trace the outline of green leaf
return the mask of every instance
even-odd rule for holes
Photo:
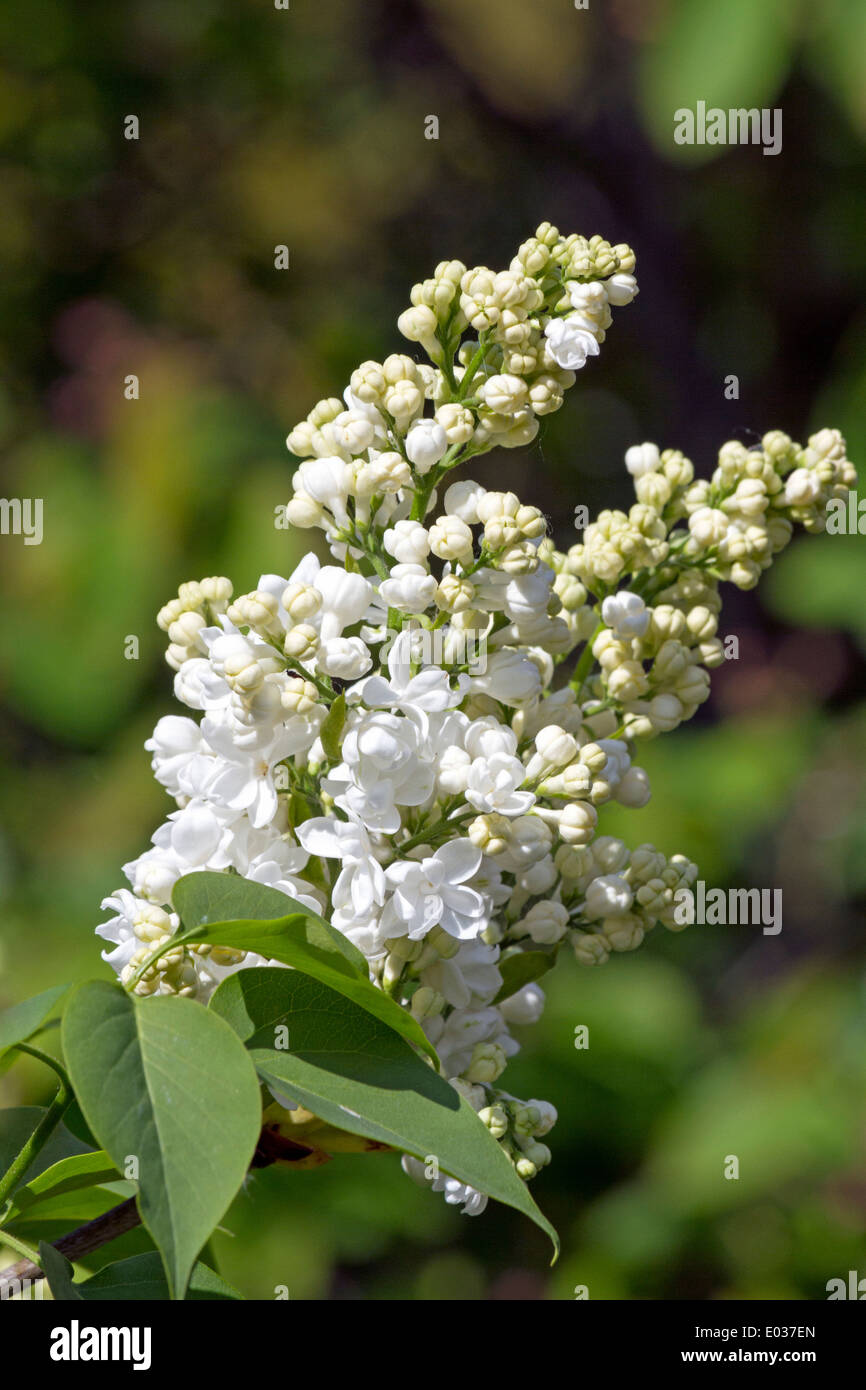
[[[536,980],[549,971],[556,961],[556,954],[539,951],[526,951],[519,949],[502,957],[499,962],[499,969],[504,982],[492,1003],[497,1004],[509,998],[527,984]]]
[[[57,1007],[61,999],[70,988],[70,984],[64,984],[48,990],[18,1004],[0,1014],[0,1055],[17,1044],[26,1041],[42,1028]]]
[[[168,1300],[170,1293],[159,1254],[145,1253],[124,1259],[107,1266],[76,1287],[83,1301],[149,1301]],[[241,1300],[244,1296],[222,1279],[205,1264],[199,1262],[193,1267],[186,1296],[187,1301],[222,1300]]]
[[[50,1290],[55,1301],[80,1301],[82,1296],[78,1287],[72,1283],[72,1266],[62,1253],[46,1242],[40,1240],[38,1248],[40,1266],[45,1274]]]
[[[504,1152],[468,1104],[392,1030],[321,983],[297,972],[264,967],[240,972],[224,981],[213,995],[210,1008],[221,1015],[246,1043],[261,1078],[277,1092],[299,1103],[335,1127],[382,1142],[423,1160],[434,1155],[441,1170],[527,1215],[548,1234],[558,1251],[557,1235],[537,1207]],[[274,1046],[279,1025],[288,1028],[288,1050]]]
[[[104,1151],[100,1151],[71,1156],[60,1160],[26,1184],[15,1191],[7,1220],[15,1220],[26,1212],[29,1220],[31,1213],[30,1209],[35,1205],[71,1192],[118,1180],[121,1176]]]
[[[341,692],[334,701],[319,731],[319,737],[327,757],[332,761],[340,761],[341,747],[340,739],[346,718],[346,702],[345,695]]]
[[[168,996],[135,1000],[116,985],[92,981],[80,987],[70,999],[63,1021],[62,1039],[69,1072],[85,1118],[102,1146],[122,1171],[131,1155],[139,1164],[139,1207],[143,1222],[162,1253],[172,1296],[182,1298],[195,1258],[242,1183],[260,1132],[261,1107],[258,1084],[247,1054],[222,1020],[190,999]]]
[[[303,905],[294,903],[296,910],[286,915],[287,896],[279,891],[235,875],[201,872],[182,877],[174,887],[173,904],[186,930],[173,941],[200,942],[254,952],[297,969],[336,990],[415,1044],[438,1064],[437,1054],[416,1019],[370,981],[366,959],[344,935]]]
[[[47,1227],[59,1227],[61,1235],[98,1217],[135,1194],[133,1184],[124,1182],[116,1182],[110,1184],[94,1185],[63,1193],[47,1196],[44,1200],[28,1206],[19,1214],[10,1219],[10,1228],[24,1239],[38,1238],[44,1235]]]

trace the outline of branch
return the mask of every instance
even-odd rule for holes
[[[142,1222],[134,1196],[53,1243],[55,1248],[72,1262],[133,1229]],[[271,1133],[271,1128],[266,1126],[262,1130],[257,1148],[250,1166],[254,1169],[269,1166],[278,1160],[290,1161],[307,1158],[316,1151],[287,1139],[277,1142]],[[0,1272],[0,1301],[8,1299],[18,1281],[29,1280],[33,1282],[46,1277],[44,1271],[32,1261],[24,1259]],[[4,1235],[0,1229],[0,1242]]]
[[[131,1230],[140,1224],[141,1220],[134,1197],[119,1205],[68,1234],[55,1243],[54,1248],[72,1262]],[[8,1298],[13,1291],[15,1282],[27,1280],[34,1281],[45,1277],[44,1271],[32,1261],[23,1260],[0,1272],[0,1300]]]

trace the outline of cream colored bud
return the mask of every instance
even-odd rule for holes
[[[303,715],[308,713],[314,708],[318,701],[318,693],[315,685],[301,677],[288,678],[281,692],[281,705],[290,715]]]
[[[171,600],[160,609],[157,615],[157,624],[162,630],[167,632],[169,628],[186,610],[180,600],[176,598]]]
[[[479,1112],[479,1118],[489,1130],[494,1138],[500,1140],[508,1131],[508,1115],[501,1105],[495,1105],[486,1107]]]
[[[233,591],[232,583],[228,578],[221,576],[206,577],[200,581],[200,586],[203,597],[212,608],[220,613],[231,599]]]
[[[208,625],[202,613],[188,610],[181,613],[179,617],[171,623],[168,629],[168,635],[171,643],[176,646],[183,647],[196,647],[199,632]]]
[[[579,750],[580,761],[589,769],[593,776],[598,775],[607,764],[608,754],[596,742],[590,742],[581,746]]]
[[[577,740],[558,725],[552,724],[541,728],[535,738],[535,748],[547,767],[555,768],[563,766],[571,762],[577,750]]]
[[[520,377],[509,374],[499,374],[488,377],[482,387],[480,393],[486,405],[496,413],[507,414],[513,413],[522,407],[527,397],[527,385]]]
[[[288,584],[282,595],[282,604],[294,624],[303,622],[312,617],[320,610],[322,603],[322,595],[312,586],[298,582]]]
[[[708,608],[702,605],[697,605],[686,615],[686,625],[692,636],[699,642],[704,642],[715,636],[718,625],[718,620],[715,614]]]
[[[469,409],[457,403],[447,403],[440,406],[435,413],[435,420],[444,430],[449,445],[462,445],[472,439],[475,427],[474,417]]]
[[[500,552],[497,558],[496,567],[509,574],[518,575],[533,573],[537,570],[539,562],[536,548],[530,540],[525,540],[506,545]]]
[[[459,951],[460,941],[448,933],[440,926],[435,926],[427,935],[426,940],[436,951],[439,956],[448,959],[452,958]]]
[[[425,305],[418,305],[406,310],[398,318],[397,325],[399,330],[409,341],[421,343],[426,348],[436,346],[436,334],[438,326],[438,318],[432,309]]]
[[[501,1046],[493,1042],[480,1042],[475,1044],[470,1063],[464,1073],[465,1079],[476,1084],[493,1084],[505,1069],[507,1062],[506,1056]]]
[[[205,599],[200,583],[196,581],[187,581],[180,585],[178,591],[178,598],[185,609],[199,608],[203,606]]]
[[[284,651],[288,658],[304,662],[315,656],[319,643],[319,638],[315,628],[308,624],[301,623],[290,629],[286,634],[284,642]]]
[[[276,633],[281,630],[278,601],[275,595],[263,590],[257,590],[245,595],[240,595],[228,608],[228,618],[238,626],[248,626],[267,633]]]
[[[455,614],[464,612],[470,608],[475,596],[475,587],[470,580],[453,574],[446,574],[442,579],[437,589],[435,599],[437,606],[444,611]]]
[[[508,818],[497,813],[486,813],[476,817],[469,825],[466,833],[475,847],[490,855],[502,854],[508,847],[511,833],[511,825]]]
[[[324,520],[324,510],[321,505],[302,491],[297,491],[287,505],[285,514],[287,520],[290,524],[302,529],[308,529],[322,524]]]
[[[473,535],[469,526],[457,516],[443,515],[438,518],[429,529],[430,550],[442,560],[459,561],[471,558],[473,550]]]
[[[681,723],[684,712],[682,702],[673,694],[662,694],[653,698],[649,707],[648,716],[651,720],[655,732],[670,732]]]
[[[568,926],[569,918],[568,910],[561,903],[554,901],[544,901],[534,904],[530,911],[515,925],[520,934],[528,935],[536,944],[553,944],[562,939]]]
[[[440,993],[427,986],[421,986],[413,993],[410,1003],[410,1010],[414,1018],[419,1021],[430,1018],[442,1013],[446,1001]]]
[[[598,820],[598,812],[589,802],[575,802],[565,807],[561,813],[558,826],[559,836],[566,843],[572,845],[584,845],[591,842]]]
[[[139,907],[136,912],[133,930],[137,939],[152,946],[173,934],[173,928],[169,914],[159,907],[151,904],[147,904]]]
[[[612,699],[622,702],[629,702],[640,698],[648,691],[648,680],[643,667],[639,661],[628,660],[623,662],[607,676],[607,688]]]

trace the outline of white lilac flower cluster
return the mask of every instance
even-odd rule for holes
[[[791,536],[794,521],[819,530],[823,507],[856,481],[839,432],[823,430],[803,450],[780,432],[767,435],[758,449],[726,443],[710,481],[699,481],[682,453],[639,444],[625,456],[638,499],[628,512],[604,511],[568,552],[555,549],[538,508],[450,473],[475,454],[528,442],[603,339],[615,308],[637,294],[630,248],[561,234],[544,223],[503,272],[446,261],[414,291],[398,326],[430,361],[400,355],[359,366],[341,399],[322,400],[289,436],[288,447],[302,458],[286,514],[296,526],[323,530],[334,564],[308,554],[290,576],[262,575],[255,590],[235,598],[225,577],[186,583],[160,613],[178,700],[199,717],[166,716],[147,743],[156,776],[177,804],[145,853],[124,868],[131,886],[105,901],[115,916],[96,930],[113,946],[104,956],[127,981],[179,926],[170,898],[178,877],[198,870],[231,871],[279,890],[323,914],[364,953],[372,980],[414,1015],[439,1053],[443,1073],[475,1108],[526,1180],[550,1159],[543,1139],[557,1118],[549,1102],[518,1100],[500,1085],[507,1060],[518,1049],[511,1028],[538,1020],[545,998],[536,982],[500,998],[514,957],[527,950],[553,956],[566,944],[586,966],[636,948],[655,925],[680,930],[675,908],[698,874],[688,859],[597,833],[599,812],[611,800],[639,809],[650,797],[647,775],[633,760],[637,741],[677,727],[708,697],[709,671],[724,657],[717,633],[721,579],[748,589]],[[237,951],[192,947],[163,955],[138,981],[137,992],[206,996],[229,972],[264,962]],[[433,1184],[468,1213],[483,1210],[486,1198],[443,1176]],[[423,1165],[405,1158],[406,1170],[423,1178]]]

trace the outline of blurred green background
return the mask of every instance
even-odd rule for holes
[[[641,294],[530,450],[483,460],[477,469],[545,507],[566,544],[573,506],[626,503],[625,447],[646,438],[685,450],[706,474],[722,441],[782,427],[798,438],[827,423],[845,430],[854,462],[864,459],[866,362],[866,9],[860,0],[615,0],[578,11],[570,0],[292,0],[287,12],[264,0],[89,0],[8,0],[0,13],[0,326],[3,495],[45,498],[45,543],[2,537],[0,877],[3,1005],[63,979],[103,970],[93,932],[102,899],[169,809],[140,745],[173,699],[153,614],[183,579],[226,572],[245,590],[266,570],[288,571],[306,541],[273,529],[273,508],[287,499],[292,466],[283,437],[319,396],[339,393],[357,361],[402,348],[394,323],[412,285],[443,257],[502,266],[541,219],[636,247]],[[866,1269],[866,993],[861,906],[866,882],[864,541],[858,538],[801,538],[752,595],[731,594],[720,631],[740,636],[740,659],[714,674],[714,698],[696,722],[646,749],[655,796],[643,812],[606,811],[601,829],[696,858],[707,883],[783,888],[784,931],[772,938],[748,928],[698,927],[589,972],[567,962],[550,984],[548,1012],[507,1074],[515,1094],[551,1098],[562,1116],[534,1194],[563,1234],[563,1259],[552,1273],[540,1234],[502,1208],[468,1221],[401,1176],[394,1156],[337,1159],[320,1171],[254,1175],[215,1240],[224,1275],[256,1298],[287,1284],[292,1298],[562,1299],[588,1284],[591,1298],[824,1298],[827,1279]],[[673,145],[673,110],[696,103],[783,107],[783,152]],[[3,1105],[45,1102],[47,1074],[27,1061],[0,1078]],[[740,1181],[722,1178],[728,1153],[740,1156]],[[290,247],[291,270],[274,270],[276,244]],[[590,1050],[574,1050],[575,1025],[590,1026]],[[140,376],[140,401],[123,399],[127,374]],[[123,139],[126,115],[139,116],[140,140]],[[423,138],[427,115],[440,117],[439,140]],[[139,660],[123,658],[127,636],[140,638]],[[724,396],[728,374],[739,376],[739,399]]]

